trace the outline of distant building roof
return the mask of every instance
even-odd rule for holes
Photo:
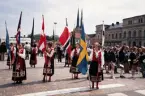
[[[87,34],[89,38],[92,38],[96,36],[96,34]]]
[[[112,23],[112,25],[110,25],[108,29],[121,28],[123,27],[123,23],[120,23],[116,24]]]

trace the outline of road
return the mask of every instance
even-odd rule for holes
[[[71,77],[73,76],[69,73],[69,68],[67,67],[63,67],[64,65],[64,58],[62,63],[58,63],[56,59],[55,62],[55,73],[53,77],[52,78],[52,82],[48,82],[44,83],[42,81],[42,77],[43,77],[42,73],[44,62],[44,58],[42,57],[38,57],[38,63],[36,66],[36,68],[31,68],[28,60],[26,60],[27,72],[27,80],[24,81],[22,85],[13,84],[13,82],[11,79],[12,74],[12,70],[9,70],[7,65],[6,67],[6,61],[0,61],[0,66],[1,64],[0,71],[0,96],[53,96],[51,95],[58,96],[145,96],[145,79],[141,78],[141,74],[136,74],[136,79],[130,79],[131,75],[132,74],[126,74],[124,75],[128,78],[123,79],[119,78],[119,74],[115,74],[116,79],[112,79],[108,78],[111,76],[109,74],[105,74],[105,79],[100,84],[100,89],[98,90],[90,90],[89,85],[90,84],[88,80],[86,79],[87,75],[79,75],[79,79],[75,80],[74,81]]]

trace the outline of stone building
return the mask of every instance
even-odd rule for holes
[[[116,24],[112,23],[112,25],[110,25],[106,28],[105,35],[105,44],[106,46],[110,46],[121,45],[122,43],[122,30],[123,26],[122,28],[122,23],[116,22]]]
[[[136,16],[128,18],[123,19],[123,23],[118,23],[120,22],[113,23],[110,25],[105,25],[105,46],[123,45],[134,46],[145,46],[145,15],[139,15],[141,16]],[[97,25],[96,28],[95,35],[92,35],[95,37],[91,37],[90,41],[91,43],[96,42],[96,41],[101,43],[102,39],[102,29],[103,25]]]
[[[126,44],[130,46],[145,46],[145,15],[139,15],[141,16],[130,17],[132,18],[127,18],[123,19],[123,38],[122,43],[125,44]]]

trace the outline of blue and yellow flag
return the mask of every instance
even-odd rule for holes
[[[87,72],[88,68],[87,64],[88,66],[88,55],[87,48],[87,44],[85,40],[86,38],[85,39],[85,34],[83,20],[83,10],[81,13],[81,24],[80,29],[81,27],[81,32],[80,45],[81,46],[80,53],[77,63],[78,70],[83,74],[85,75]]]

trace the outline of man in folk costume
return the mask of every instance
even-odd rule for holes
[[[123,76],[124,68],[125,56],[125,51],[124,53],[125,46],[124,46],[120,49],[119,54],[119,59],[118,57],[119,61],[120,65],[119,65],[121,69],[120,72],[120,78],[125,78],[124,74]]]
[[[145,78],[145,47],[142,47],[142,54],[139,59],[140,64],[141,68],[142,77]]]
[[[90,55],[90,57],[89,57],[91,62],[89,70],[90,80],[92,83],[92,88],[94,88],[94,84],[96,81],[96,89],[99,89],[99,85],[98,87],[99,82],[101,82],[102,78],[102,74],[101,70],[103,67],[103,63],[102,65],[103,61],[103,57],[101,56],[105,55],[101,53],[103,53],[100,49],[100,45],[97,41],[94,45],[94,48]]]
[[[43,72],[44,78],[43,76],[43,81],[44,83],[47,79],[47,76],[49,76],[48,81],[51,82],[51,76],[55,75],[54,74],[54,48],[52,46],[53,43],[51,42],[49,42],[46,47],[46,48],[45,52],[44,50],[45,62],[43,70]]]
[[[110,53],[109,57],[110,55],[110,60],[111,72],[111,78],[114,79],[115,79],[114,74],[114,70],[116,61],[115,48],[111,48]]]
[[[25,58],[25,50],[22,45],[23,44],[18,44],[17,48],[18,46],[18,52],[16,53],[17,55],[16,60],[16,64],[13,65],[13,69],[12,80],[15,81],[17,82],[15,83],[22,83],[23,80],[26,80],[26,71]]]
[[[135,47],[131,49],[131,52],[129,57],[130,61],[132,74],[132,78],[134,78],[136,70],[137,70],[138,63],[137,52],[137,48]]]
[[[72,73],[72,78],[77,79],[78,79],[78,74],[81,72],[79,72],[77,67],[77,63],[80,53],[80,47],[79,43],[76,43],[76,48],[72,50],[71,55],[72,63],[70,69],[70,73]]]
[[[31,49],[30,62],[30,66],[32,67],[33,65],[35,69],[35,65],[37,64],[37,49],[36,44],[34,44]]]

